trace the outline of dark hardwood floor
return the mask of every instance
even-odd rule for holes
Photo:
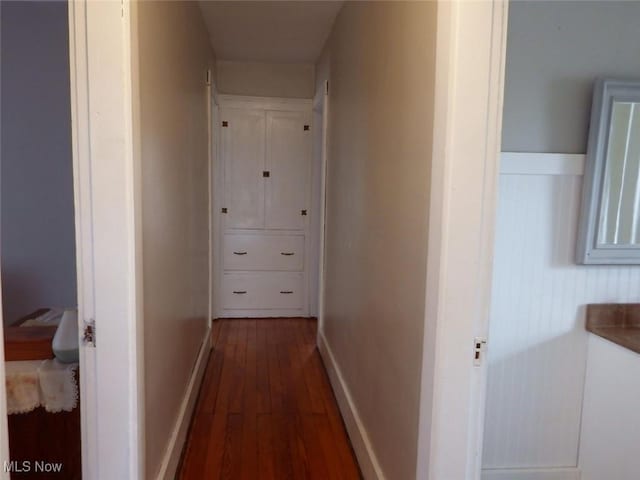
[[[278,480],[319,479],[357,479],[361,478],[338,408],[319,354],[315,346],[316,321],[308,319],[222,319],[214,322],[213,331],[214,348],[209,361],[178,478],[185,480],[216,479]]]

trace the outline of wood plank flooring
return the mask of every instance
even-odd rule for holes
[[[213,322],[213,349],[204,378],[178,478],[183,480],[220,479],[272,480],[329,479],[349,480],[362,478],[360,473],[321,359],[315,345],[316,320],[301,319],[221,319]]]

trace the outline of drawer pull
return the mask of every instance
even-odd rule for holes
[[[245,294],[248,292],[244,291],[233,291],[233,294],[237,294],[240,295]]]
[[[233,254],[236,255],[246,255],[247,253],[246,251],[242,252],[235,252],[234,250]]]
[[[292,294],[295,292],[291,291],[280,291],[281,294]]]
[[[294,254],[294,252],[281,252],[281,255],[286,256],[293,256]]]

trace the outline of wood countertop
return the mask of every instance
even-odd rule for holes
[[[640,304],[591,304],[587,306],[587,314],[586,327],[587,331],[606,339],[628,349],[640,354]]]

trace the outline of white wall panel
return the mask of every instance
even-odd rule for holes
[[[582,178],[577,175],[519,175],[512,169],[502,169],[511,173],[501,175],[496,240],[494,279],[489,346],[489,370],[483,467],[495,469],[510,468],[543,468],[575,467],[577,462],[587,349],[587,334],[583,328],[586,303],[640,301],[640,267],[577,266],[573,260]]]

